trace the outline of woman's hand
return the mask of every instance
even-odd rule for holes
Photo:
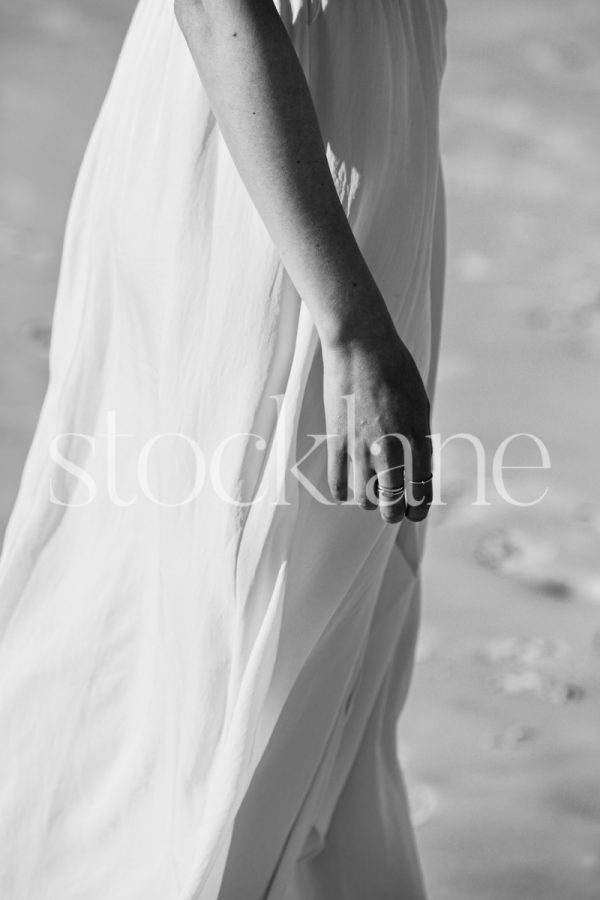
[[[430,474],[429,403],[414,360],[396,332],[386,306],[357,243],[331,175],[315,109],[301,64],[276,8],[270,0],[175,0],[176,14],[219,125],[243,181],[276,246],[288,274],[312,316],[323,346],[325,403],[328,433],[340,435],[329,443],[329,482],[336,499],[346,498],[348,453],[353,460],[355,497],[368,510],[379,506],[385,521],[398,522],[404,514],[404,500],[393,502],[374,495],[375,473],[382,488],[402,486],[402,462],[407,464],[408,479],[425,480]],[[431,483],[414,491],[414,503],[409,503],[406,516],[415,521],[426,516],[431,497]],[[348,435],[346,395],[354,399],[355,424]],[[400,440],[392,434],[403,434],[408,441],[404,453]],[[381,438],[381,451],[377,456],[373,443]]]
[[[432,483],[411,485],[410,481],[425,481],[431,474],[430,405],[422,380],[413,358],[396,331],[391,320],[363,322],[359,333],[333,342],[322,342],[324,373],[324,399],[327,433],[328,437],[328,482],[333,498],[346,502],[349,486],[357,503],[364,509],[372,510],[378,507],[385,522],[397,523],[405,516],[412,521],[420,521],[427,516],[432,499]],[[401,488],[406,482],[406,498],[378,497],[377,489]],[[348,485],[349,459],[352,459],[352,481]]]

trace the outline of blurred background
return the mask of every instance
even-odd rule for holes
[[[399,752],[404,765],[431,900],[600,900],[600,415],[600,3],[591,0],[448,0],[448,62],[442,100],[442,133],[449,220],[447,288],[443,344],[433,425],[443,438],[464,432],[477,436],[485,449],[485,504],[475,504],[476,455],[466,440],[454,439],[443,452],[442,505],[431,512],[424,577],[423,621],[412,691],[399,731]],[[0,454],[0,535],[4,530],[47,383],[47,351],[64,225],[75,176],[135,3],[129,0],[0,0]],[[505,464],[533,467],[506,472],[505,483],[513,499],[527,504],[547,492],[541,502],[522,507],[500,496],[492,479],[492,457],[503,440],[521,432],[535,435],[549,449],[551,469],[540,469],[540,455],[530,438],[515,439],[506,452]]]

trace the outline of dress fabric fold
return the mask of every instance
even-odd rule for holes
[[[394,737],[410,680],[420,611],[420,569],[427,523],[386,526],[378,514],[330,502],[326,473],[326,447],[310,436],[325,434],[320,347],[311,317],[292,284],[231,158],[168,0],[139,0],[81,166],[67,222],[51,336],[48,385],[4,538],[0,562],[0,894],[3,900],[378,900],[425,895]],[[276,5],[300,59],[314,100],[335,185],[361,249],[433,398],[442,309],[443,203],[437,108],[445,61],[446,8],[442,0],[279,0]]]

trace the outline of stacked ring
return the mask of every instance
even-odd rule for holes
[[[405,493],[405,489],[403,486],[398,488],[384,488],[378,485],[378,494],[386,497],[390,497],[400,499]]]
[[[433,480],[433,475],[432,473],[429,477],[424,480],[420,481],[409,481],[410,484],[417,485],[421,485],[423,486],[429,483]]]

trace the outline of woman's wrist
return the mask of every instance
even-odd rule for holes
[[[384,300],[378,289],[372,286],[367,290],[358,291],[352,283],[343,294],[330,299],[315,317],[315,323],[322,347],[326,350],[347,350],[355,346],[379,345],[381,341],[388,339],[395,334],[395,327]]]

